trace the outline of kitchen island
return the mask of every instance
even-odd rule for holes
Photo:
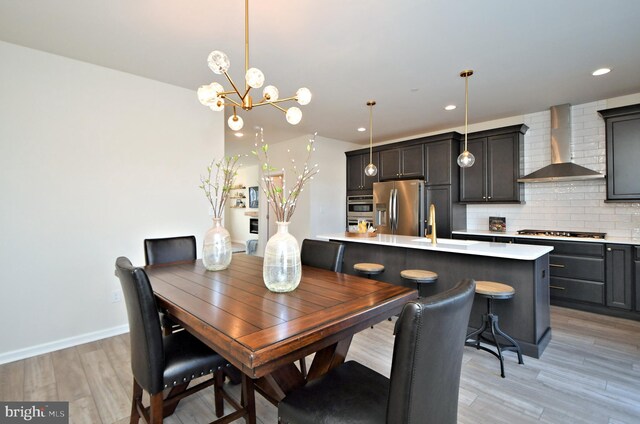
[[[500,318],[500,327],[520,344],[523,354],[536,358],[540,357],[551,337],[549,301],[549,253],[553,247],[536,245],[496,243],[462,240],[438,239],[437,245],[432,245],[430,239],[383,234],[372,237],[353,237],[340,233],[317,236],[317,238],[341,242],[345,245],[343,272],[354,275],[353,264],[361,262],[373,262],[385,265],[384,273],[371,277],[377,280],[415,287],[411,282],[404,281],[400,276],[402,269],[422,269],[436,272],[440,276],[435,284],[421,284],[420,294],[426,296],[447,290],[464,278],[495,281],[511,285],[516,291],[512,300],[494,302],[494,309]],[[470,329],[480,327],[482,314],[486,313],[486,301],[476,297],[469,322]]]

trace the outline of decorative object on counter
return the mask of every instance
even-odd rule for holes
[[[298,169],[294,159],[291,159],[292,167],[291,172],[295,178],[292,189],[287,190],[286,177],[281,174],[275,177],[274,173],[279,169],[271,166],[268,153],[269,147],[264,141],[264,134],[263,129],[259,128],[256,137],[255,149],[252,153],[257,157],[260,164],[260,185],[266,197],[277,223],[277,233],[270,238],[265,247],[263,267],[263,280],[268,289],[275,292],[288,292],[294,290],[299,284],[301,277],[301,265],[300,250],[297,240],[288,231],[288,225],[296,208],[298,199],[306,183],[310,181],[319,171],[317,164],[310,166],[309,161],[312,153],[315,149],[314,145],[316,133],[308,142],[306,147],[307,155],[302,169]]]
[[[229,232],[222,225],[222,215],[224,211],[224,207],[234,183],[238,168],[242,165],[239,164],[240,155],[235,155],[216,161],[212,160],[207,169],[207,174],[201,177],[201,183],[199,187],[203,190],[212,208],[213,226],[205,233],[203,243],[203,263],[207,270],[214,271],[226,269],[230,264],[232,256],[232,250]]]
[[[465,134],[464,151],[458,156],[457,161],[458,166],[464,168],[471,167],[475,162],[475,158],[473,154],[468,151],[467,141],[468,133],[468,77],[473,76],[473,70],[465,70],[460,73],[460,77],[465,77]]]
[[[506,217],[489,217],[489,230],[495,232],[506,232]]]
[[[251,186],[253,187],[249,187],[249,208],[256,209],[259,207],[259,187],[257,186]]]
[[[364,171],[367,176],[372,177],[377,175],[377,167],[373,164],[372,147],[372,137],[373,119],[372,114],[373,108],[376,104],[376,100],[371,100],[366,103],[370,110],[369,117],[369,122],[370,126],[369,130],[370,134],[370,160],[368,165],[366,166]]]
[[[498,315],[493,313],[493,300],[505,300],[512,299],[515,294],[514,288],[506,284],[490,281],[476,281],[476,286],[475,291],[477,295],[487,299],[487,313],[482,315],[482,326],[466,336],[466,345],[475,347],[476,349],[486,351],[497,357],[500,361],[501,377],[505,379],[503,351],[507,350],[516,352],[519,364],[524,364],[520,347],[514,339],[502,331],[498,324]],[[497,352],[480,345],[481,341],[489,343],[496,346]],[[508,345],[501,345],[496,336],[496,334],[511,344]],[[486,330],[490,330],[493,339],[490,339],[484,335]]]
[[[295,125],[301,121],[302,113],[298,107],[283,108],[276,104],[279,103],[294,100],[301,105],[307,105],[311,100],[312,95],[309,89],[303,87],[297,90],[294,96],[280,99],[278,89],[270,84],[263,89],[262,97],[258,102],[254,103],[250,93],[251,88],[259,88],[263,86],[265,78],[264,74],[258,68],[249,68],[249,1],[245,0],[245,86],[242,94],[227,72],[230,66],[229,57],[224,53],[217,50],[211,52],[207,59],[209,68],[216,74],[224,74],[233,89],[228,91],[220,84],[215,81],[208,85],[204,85],[199,88],[197,94],[200,102],[214,111],[223,111],[224,107],[229,105],[233,107],[233,113],[228,120],[228,126],[234,131],[241,130],[244,124],[242,118],[235,113],[237,106],[249,112],[255,106],[270,105],[283,112],[288,123]],[[237,95],[238,101],[234,100],[228,95]]]

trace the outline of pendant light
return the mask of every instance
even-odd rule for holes
[[[366,166],[364,171],[366,176],[372,177],[377,175],[377,167],[373,164],[372,157],[372,130],[373,120],[372,116],[373,106],[377,103],[373,100],[369,100],[366,104],[370,109],[370,163]]]
[[[473,70],[465,70],[460,73],[460,77],[465,78],[465,130],[464,151],[458,156],[457,161],[458,166],[462,168],[467,168],[472,166],[475,162],[475,158],[473,154],[468,151],[467,141],[468,129],[468,77],[473,76]]]

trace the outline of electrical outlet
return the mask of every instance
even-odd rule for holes
[[[111,302],[114,303],[120,302],[122,300],[121,291],[119,290],[114,290],[111,294]]]

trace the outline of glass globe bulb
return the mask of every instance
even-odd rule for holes
[[[251,68],[246,71],[245,79],[248,85],[253,88],[261,88],[264,83],[265,78],[263,72],[256,68]]]
[[[218,97],[209,105],[210,109],[214,111],[220,111],[224,110],[224,103],[223,99]]]
[[[472,166],[475,162],[475,158],[473,154],[472,154],[467,150],[466,150],[460,154],[457,159],[457,163],[459,167],[463,168],[467,168]]]
[[[209,86],[211,90],[213,90],[214,91],[216,96],[219,96],[220,94],[220,93],[224,92],[224,87],[220,84],[216,82],[212,82]]]
[[[198,99],[202,105],[209,106],[215,101],[217,94],[211,87],[211,85],[201,85],[197,91],[197,95]]]
[[[301,105],[306,105],[310,103],[312,97],[312,93],[311,92],[308,88],[304,87],[298,89],[296,93],[297,102]]]
[[[369,163],[365,168],[365,170],[364,171],[366,176],[371,177],[375,176],[377,173],[377,168],[373,163]]]
[[[287,110],[286,115],[286,121],[292,125],[296,125],[301,121],[302,117],[302,113],[300,109],[296,107],[291,107]]]
[[[209,68],[216,74],[221,74],[226,73],[230,66],[230,62],[228,57],[225,53],[216,50],[211,52],[207,60]]]
[[[232,115],[228,120],[228,125],[231,130],[236,131],[240,130],[243,126],[243,121],[241,117],[236,115]]]
[[[279,96],[279,91],[275,86],[269,85],[264,88],[263,92],[263,96],[268,102],[272,102],[278,100]]]

